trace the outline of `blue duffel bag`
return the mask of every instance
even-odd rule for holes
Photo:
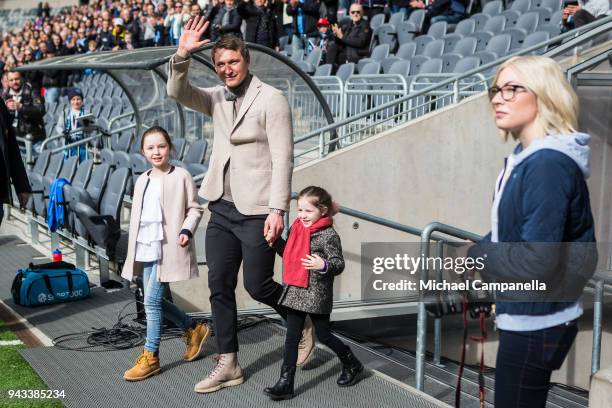
[[[15,303],[24,306],[38,306],[77,300],[85,298],[90,295],[89,281],[85,272],[77,268],[72,264],[61,261],[38,265],[31,264],[28,268],[18,270],[14,279],[11,290],[12,295]]]

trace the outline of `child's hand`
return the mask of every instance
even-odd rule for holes
[[[178,240],[178,244],[182,247],[184,247],[188,245],[190,238],[185,234],[180,234]]]
[[[325,267],[325,263],[323,259],[319,256],[315,254],[316,255],[308,255],[304,258],[301,259],[303,267],[308,270],[321,270]]]

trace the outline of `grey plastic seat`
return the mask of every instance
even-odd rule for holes
[[[415,41],[417,47],[416,49],[416,53],[417,55],[422,54],[423,51],[426,45],[430,42],[435,40],[436,39],[432,37],[427,35],[423,35],[416,37]]]
[[[493,16],[497,15],[501,13],[503,9],[503,2],[500,0],[496,0],[488,2],[484,5],[484,6],[481,13],[489,16]]]
[[[480,66],[480,58],[473,56],[471,57],[464,58],[457,62],[452,72],[457,74],[461,74],[467,72]]]
[[[310,64],[305,61],[294,61],[295,64],[299,69],[308,74],[311,74],[313,71],[314,73],[314,67]]]
[[[435,74],[440,73],[442,72],[443,62],[440,58],[434,58],[426,61],[420,66],[418,74]]]
[[[510,10],[516,11],[520,13],[521,14],[526,13],[531,7],[531,0],[514,0],[510,6]]]
[[[135,153],[139,153],[141,150],[141,145],[142,135],[137,135],[139,136],[135,137],[131,144],[130,143],[129,152],[130,154]]]
[[[176,138],[172,139],[173,149],[171,153],[171,157],[172,159],[181,160],[183,156],[185,150],[186,144],[186,139],[182,138]]]
[[[478,52],[474,55],[480,58],[481,64],[486,64],[500,58],[505,55],[509,52],[512,39],[509,34],[500,34],[490,39],[488,44],[485,50]]]
[[[482,31],[477,31],[469,36],[477,39],[477,51],[481,51],[485,49],[488,43],[493,36],[500,33],[504,30],[505,26],[506,18],[502,15],[497,15],[488,20],[484,27]]]
[[[550,33],[546,31],[537,31],[526,36],[522,44],[521,48],[524,49],[529,48],[550,39]],[[532,52],[531,54],[534,55],[542,54],[548,50],[548,46],[546,46]]]
[[[74,210],[79,220],[84,226],[88,236],[98,245],[105,249],[110,258],[114,258],[115,247],[119,239],[121,233],[119,219],[126,187],[129,176],[129,168],[122,168],[115,171],[110,177],[100,203],[99,212],[84,203],[76,203]]]
[[[412,22],[404,21],[396,27],[396,34],[398,42],[400,46],[404,44],[413,40],[418,29]]]
[[[539,21],[540,26],[550,22],[552,15],[562,10],[563,0],[542,0],[539,6],[531,9],[531,11],[536,12],[540,15],[540,23]]]
[[[506,19],[506,28],[510,28],[515,26],[518,20],[520,19],[521,15],[522,14],[517,11],[513,10],[505,10],[501,15],[505,17]]]
[[[392,13],[388,23],[393,25],[397,27],[397,26],[405,20],[405,14],[403,11],[399,11],[401,12]]]
[[[396,54],[397,57],[404,59],[409,59],[415,56],[416,54],[417,45],[416,42],[410,42],[401,45]]]
[[[73,186],[81,188],[85,188],[89,182],[93,171],[93,164],[94,164],[92,159],[87,159],[79,164],[76,171],[71,184]]]
[[[422,32],[424,23],[425,22],[426,12],[424,9],[418,9],[412,11],[407,21],[411,23],[415,26],[417,32]]]
[[[374,43],[379,45],[384,44],[389,45],[390,52],[391,51],[395,50],[397,46],[397,36],[396,27],[393,25],[388,23],[380,26],[377,30],[375,34]]]
[[[443,21],[440,21],[435,23],[430,26],[427,32],[427,35],[431,36],[437,39],[444,37],[446,35],[448,26],[447,22]]]
[[[50,155],[49,161],[44,173],[30,173],[28,177],[31,189],[32,207],[28,207],[36,214],[44,215],[46,213],[45,196],[45,178],[55,179],[60,173],[63,163],[63,153],[61,152]]]
[[[407,78],[410,74],[410,61],[406,60],[398,60],[393,63],[391,67],[387,73],[392,74],[397,74]]]
[[[535,12],[528,12],[521,16],[515,27],[510,28],[505,30],[503,33],[510,34],[512,38],[511,49],[517,49],[521,48],[525,37],[529,34],[535,31],[538,25],[539,19],[539,14]]]
[[[467,37],[460,40],[455,46],[452,52],[443,54],[441,57],[444,62],[443,68],[443,72],[452,72],[456,64],[463,58],[471,56],[475,53],[477,41],[474,37]]]
[[[420,55],[416,55],[409,60],[410,62],[410,76],[415,75],[419,73],[421,67],[424,63],[430,59],[431,58],[426,56]]]
[[[43,196],[37,196],[35,203],[38,207],[36,209],[36,213],[46,218],[48,199],[50,195],[50,189],[53,182],[57,179],[63,178],[71,182],[76,172],[78,161],[78,156],[72,156],[65,159],[62,164],[60,172],[56,176],[46,175],[43,178]]]
[[[373,32],[385,22],[385,15],[381,13],[373,16],[370,22],[370,27]]]
[[[314,75],[315,77],[326,76],[330,76],[332,71],[332,64],[322,64],[324,65],[319,65],[316,69]]]
[[[457,42],[461,39],[472,34],[475,30],[476,25],[475,20],[471,19],[464,19],[459,22],[456,27],[454,32],[446,35],[442,38],[446,41],[445,50],[452,50]]]
[[[130,156],[127,152],[123,151],[118,151],[114,153],[115,167],[117,169],[122,168],[126,168],[130,169],[131,167],[130,160]]]
[[[307,56],[305,61],[304,62],[306,65],[306,69],[304,69],[304,71],[310,74],[314,73],[321,60],[322,54],[322,50],[318,48],[314,48]]]
[[[70,224],[73,234],[86,238],[87,234],[86,229],[75,214],[74,209],[77,203],[82,203],[98,211],[100,202],[111,172],[110,165],[102,163],[93,170],[90,180],[85,187],[78,187],[74,185],[68,189],[68,194],[65,198],[70,209]]]
[[[390,70],[394,63],[403,60],[399,57],[395,56],[391,56],[386,58],[381,62],[382,71],[386,74],[389,73]]]
[[[132,177],[132,184],[135,186],[137,178],[142,174],[148,170],[151,166],[144,156],[141,154],[130,154],[130,161]]]
[[[192,163],[203,164],[205,157],[207,149],[208,142],[205,140],[198,140],[193,142],[192,142],[184,156],[183,161],[186,163]]]
[[[427,56],[433,58],[440,57],[444,52],[445,41],[442,39],[437,39],[430,42],[425,46],[421,55]]]
[[[337,70],[336,75],[340,78],[342,82],[346,82],[346,81],[350,76],[354,74],[355,70],[355,63],[347,63],[340,65]]]
[[[359,73],[361,75],[375,75],[379,73],[380,72],[381,64],[378,62],[368,62],[362,69]]]
[[[384,58],[388,57],[390,48],[389,44],[382,44],[377,46],[373,49],[369,58],[363,58],[359,60],[357,64],[358,71],[360,74],[365,65],[371,62],[381,62]]]
[[[70,206],[71,198],[75,196],[78,201],[78,196],[75,189],[84,190],[90,181],[93,171],[93,159],[87,159],[79,164],[71,184],[67,184],[63,186],[64,200],[66,204],[64,210],[65,210],[64,221],[66,227],[73,231],[74,219],[74,215]]]

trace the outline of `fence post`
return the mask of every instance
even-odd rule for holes
[[[591,365],[591,375],[593,375],[599,370],[600,366],[601,338],[602,334],[602,317],[603,303],[604,285],[604,281],[601,279],[596,282],[595,288],[595,292],[593,326],[592,362]]]
[[[33,162],[33,150],[32,135],[28,133],[25,137],[26,161],[26,165],[28,169],[30,172],[33,168],[34,163]]]
[[[438,366],[444,366],[441,363],[441,345],[442,323],[442,319],[437,317],[434,321],[434,350],[433,363]],[[436,245],[436,258],[442,259],[443,257],[444,241],[438,241]],[[440,283],[443,278],[443,270],[441,267],[437,272],[437,279]]]
[[[324,133],[322,130],[319,135],[319,159],[324,157],[325,155],[325,138]]]

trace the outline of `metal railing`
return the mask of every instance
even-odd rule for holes
[[[318,151],[317,159],[323,158],[330,150],[325,148],[341,140],[340,146],[350,145],[349,139],[359,141],[380,132],[405,123],[402,106],[408,103],[408,119],[413,119],[418,116],[418,108],[423,113],[428,113],[426,107],[437,102],[442,98],[448,99],[442,106],[457,103],[465,97],[475,94],[474,87],[480,86],[486,90],[487,82],[493,74],[493,69],[511,57],[530,54],[546,47],[556,45],[556,47],[541,55],[552,57],[559,56],[575,49],[578,45],[602,35],[607,35],[612,28],[612,15],[584,26],[478,67],[459,75],[450,74],[445,78],[440,74],[441,80],[424,88],[388,102],[370,108],[361,112],[357,112],[352,116],[321,128],[295,140],[295,144],[306,143],[309,147],[315,144],[318,146],[300,150],[296,158],[302,158],[302,163],[307,161],[306,156],[312,157],[312,153]],[[481,76],[479,80],[465,85],[467,79]],[[384,113],[394,111],[391,115]],[[338,139],[334,138],[337,133]]]

